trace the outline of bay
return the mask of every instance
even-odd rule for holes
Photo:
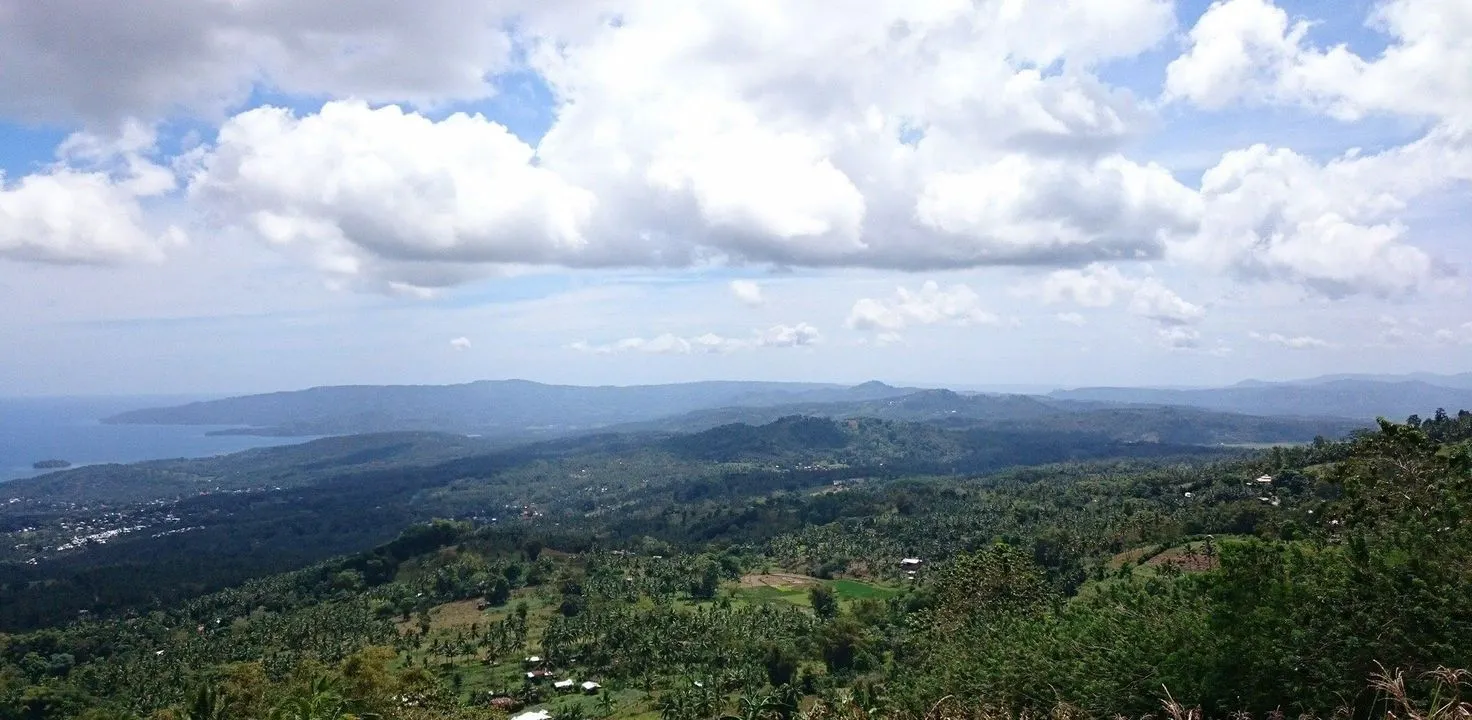
[[[56,459],[68,461],[74,466],[103,463],[125,463],[157,459],[205,457],[231,453],[258,447],[296,444],[312,439],[299,437],[209,436],[210,431],[224,428],[205,426],[120,425],[103,424],[100,419],[129,410],[178,404],[199,398],[135,396],[131,397],[41,398],[0,398],[0,482],[52,472],[31,467],[38,461]]]

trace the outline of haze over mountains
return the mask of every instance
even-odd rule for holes
[[[1246,382],[1230,387],[1206,389],[1094,388],[1055,391],[1049,395],[1054,398],[1095,402],[1190,406],[1211,410],[1263,415],[1319,416],[1365,419],[1383,416],[1399,421],[1412,414],[1426,414],[1438,407],[1451,408],[1472,407],[1472,373],[1453,376],[1417,375],[1412,378],[1392,376],[1334,376],[1282,383]]]
[[[1472,407],[1472,375],[1336,376],[1277,383],[1249,381],[1225,388],[1175,389],[1101,387],[1058,390],[1046,395],[964,393],[870,382],[854,386],[828,384],[724,381],[661,385],[580,387],[511,380],[439,386],[338,386],[228,398],[123,413],[106,419],[108,423],[236,426],[225,432],[293,436],[326,435],[409,430],[456,432],[506,438],[550,437],[602,430],[688,432],[734,423],[760,424],[793,415],[983,424],[1030,429],[1104,430],[1121,439],[1159,440],[1163,432],[1179,442],[1251,442],[1299,439],[1365,425],[1379,415],[1397,419],[1439,408]]]

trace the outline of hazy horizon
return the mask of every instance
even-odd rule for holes
[[[876,378],[847,382],[817,379],[771,380],[748,378],[706,378],[673,382],[627,383],[601,383],[595,384],[551,382],[522,377],[482,378],[446,383],[394,382],[384,383],[341,383],[244,391],[116,394],[0,394],[0,400],[28,401],[53,400],[104,401],[108,400],[151,401],[159,405],[174,404],[246,395],[293,392],[321,387],[364,386],[428,386],[461,385],[479,382],[510,382],[521,381],[549,385],[584,387],[627,387],[688,384],[708,382],[755,383],[764,382],[787,383],[797,385],[809,384],[851,387],[870,382],[880,382],[893,387],[925,389],[945,389],[960,392],[978,392],[1002,394],[1046,394],[1050,392],[1091,387],[1114,387],[1134,389],[1214,389],[1255,382],[1272,383],[1292,383],[1316,381],[1328,377],[1340,377],[1402,381],[1421,379],[1431,384],[1438,378],[1452,378],[1460,373],[1432,373],[1421,371],[1403,373],[1327,373],[1319,375],[1271,379],[1254,377],[1218,384],[1150,384],[1128,385],[1091,384],[1081,385],[1041,384],[990,384],[894,381]]]

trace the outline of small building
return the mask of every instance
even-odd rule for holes
[[[554,682],[553,685],[554,689],[561,691],[572,689],[576,683],[571,679],[565,679]]]
[[[543,710],[525,712],[509,719],[512,720],[551,720],[552,715],[549,711]]]
[[[533,666],[542,663],[542,658],[536,655],[532,655],[525,658],[524,663],[529,666]]]
[[[1271,485],[1274,481],[1274,477],[1271,475],[1265,474],[1257,478],[1256,478],[1254,482],[1261,485]]]
[[[900,562],[901,567],[917,567],[921,565],[923,561],[918,558],[903,558]]]
[[[581,688],[584,693],[589,695],[596,694],[601,687],[599,683],[592,681],[586,681],[581,684]]]

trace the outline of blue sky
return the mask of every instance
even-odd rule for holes
[[[799,4],[441,0],[343,15],[324,0],[211,4],[166,0],[148,10],[96,0],[60,4],[1,0],[0,132],[0,395],[248,392],[342,383],[438,383],[490,378],[617,384],[735,378],[1005,386],[1208,384],[1342,372],[1465,371],[1472,357],[1466,226],[1472,203],[1472,10],[1453,0],[1328,2],[1120,0],[1107,8],[1084,0],[872,3],[860,11]]]

